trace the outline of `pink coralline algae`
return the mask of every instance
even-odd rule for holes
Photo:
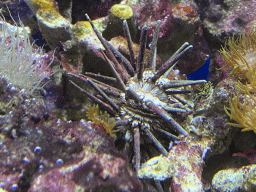
[[[142,191],[140,184],[136,179],[135,173],[131,174],[131,172],[127,171],[127,164],[124,159],[120,158],[116,158],[109,154],[85,152],[81,160],[75,163],[64,166],[60,168],[56,168],[50,171],[45,174],[39,175],[34,181],[28,191],[30,192],[41,191],[75,191],[79,190],[86,191],[99,191],[104,190],[108,185],[108,188],[114,191]],[[127,181],[132,177],[134,177],[134,180]]]
[[[210,140],[203,139],[194,143],[191,141],[181,142],[175,146],[173,148],[169,153],[168,157],[174,164],[175,170],[174,168],[173,178],[171,183],[171,187],[172,191],[178,192],[193,191],[198,191],[196,192],[204,191],[204,186],[202,180],[202,175],[203,159],[209,148],[211,144]]]
[[[255,164],[256,162],[256,150],[254,149],[248,149],[250,150],[245,150],[245,151],[241,153],[242,152],[235,153],[231,155],[234,157],[244,157],[248,159],[251,164]]]
[[[203,19],[203,23],[206,30],[210,35],[209,41],[211,41],[212,45],[217,45],[221,43],[224,44],[224,37],[228,36],[233,34],[238,35],[242,32],[249,32],[252,28],[256,26],[255,20],[256,16],[256,11],[255,13],[256,6],[256,2],[253,0],[249,0],[247,1],[222,1],[214,2],[210,3],[205,12]]]
[[[161,23],[160,31],[158,36],[160,39],[164,38],[168,38],[169,35],[172,30],[173,26],[173,22],[172,7],[168,1],[169,0],[165,0],[161,1],[157,1],[153,3],[153,2],[148,1],[144,2],[138,6],[139,5],[132,6],[134,13],[135,18],[138,20],[138,23],[142,28],[145,23],[149,28],[148,31],[148,36],[152,38],[156,24],[157,19],[158,20],[162,20],[162,25]]]
[[[159,40],[158,53],[161,58],[165,61],[169,55],[173,52],[178,49],[182,42],[187,41],[195,46],[188,55],[177,64],[177,68],[180,70],[181,74],[188,74],[200,68],[204,64],[210,53],[209,47],[204,37],[202,25],[197,8],[194,4],[189,5],[183,4],[177,4],[175,5],[166,0],[162,1],[158,1],[154,2],[147,1],[131,6],[134,11],[134,17],[138,20],[138,24],[141,29],[145,24],[149,28],[148,33],[148,37],[151,38],[155,29],[156,24],[157,20],[161,20],[162,22],[160,29],[159,36],[158,34]]]
[[[174,146],[169,152],[168,157],[160,156],[153,158],[144,164],[138,174],[139,178],[159,180],[162,181],[169,178],[172,178],[171,182],[170,191],[180,192],[191,191],[204,192],[204,184],[202,181],[203,159],[205,155],[210,148],[211,140],[203,139],[199,141],[192,141],[191,138],[185,138]]]
[[[52,81],[45,86],[45,90],[40,90],[41,98],[34,98],[0,78],[0,190],[15,191],[96,191],[173,191],[177,192],[194,191],[231,191],[229,187],[255,191],[254,183],[255,167],[251,165],[236,169],[225,170],[213,176],[217,171],[223,169],[224,163],[215,167],[215,155],[226,158],[225,154],[245,160],[247,164],[256,162],[255,141],[254,137],[243,136],[227,124],[228,120],[223,108],[227,103],[229,97],[237,91],[234,77],[229,77],[223,60],[217,52],[227,36],[235,32],[235,37],[242,31],[246,31],[255,26],[255,4],[254,0],[242,1],[233,0],[217,1],[199,1],[183,0],[179,1],[161,0],[123,0],[90,1],[72,0],[41,0],[45,2],[55,2],[51,8],[56,11],[42,9],[33,15],[27,11],[24,1],[12,0],[8,1],[11,13],[20,11],[20,17],[24,25],[28,22],[32,33],[40,32],[52,50],[44,55],[38,55],[42,60],[37,71],[50,62],[55,54],[52,68],[48,68],[40,75],[49,77]],[[158,22],[161,30],[158,34],[156,72],[185,41],[188,46],[186,54],[181,56],[176,66],[163,81],[151,84],[154,88],[159,86],[162,90],[164,84],[170,80],[184,80],[188,74],[196,70],[204,64],[206,59],[211,56],[210,76],[213,81],[208,83],[203,87],[196,85],[197,90],[184,85],[176,90],[167,90],[175,94],[165,96],[178,108],[168,113],[183,129],[169,130],[175,123],[170,126],[163,117],[166,117],[165,109],[161,110],[154,103],[152,97],[144,97],[147,93],[136,89],[137,76],[140,76],[138,82],[151,82],[151,78],[141,76],[146,70],[133,70],[138,66],[123,68],[119,72],[126,84],[121,84],[122,91],[114,88],[117,82],[107,64],[108,60],[104,53],[107,49],[102,46],[86,17],[85,12],[91,17],[100,34],[129,60],[129,52],[123,30],[125,23],[129,26],[135,57],[130,57],[133,62],[140,51],[138,43],[140,34],[148,27],[148,43],[144,44],[146,51],[141,54],[146,59],[140,63],[145,63],[149,55],[153,56],[149,50],[155,47],[151,42]],[[97,101],[105,106],[116,119],[114,130],[120,129],[115,138],[109,136],[101,123],[91,123],[86,119],[87,108]],[[109,10],[114,3],[131,8],[132,12],[123,24],[124,17]],[[92,88],[93,82],[111,98],[101,95]],[[0,6],[8,21],[12,22],[5,7],[1,2]],[[144,121],[152,127],[154,134],[145,126]],[[116,111],[106,107],[111,101]],[[166,132],[159,132],[162,127],[175,135],[171,135]],[[127,111],[119,111],[119,106],[124,107]],[[89,95],[96,97],[93,101],[88,99]],[[57,73],[53,72],[59,65],[61,66]],[[184,136],[177,131],[184,129]],[[236,139],[233,134],[237,134],[240,139]],[[147,111],[146,105],[153,109]],[[244,166],[242,162],[235,167]],[[229,182],[229,178],[237,182]],[[81,74],[87,74],[85,79]],[[127,95],[128,84],[130,91]],[[86,96],[83,91],[90,93]],[[166,67],[159,71],[164,72]],[[121,9],[115,11],[122,13]],[[109,54],[114,62],[114,57]],[[182,93],[182,98],[177,93]],[[19,17],[15,14],[14,19]],[[235,150],[231,151],[233,145]],[[126,73],[127,68],[130,74]]]
[[[99,130],[98,126],[91,123],[88,123],[83,120],[77,122],[65,121],[52,112],[54,107],[48,105],[46,99],[44,104],[49,107],[45,108],[38,99],[32,98],[24,92],[7,84],[5,80],[0,77],[0,89],[3,91],[0,98],[2,108],[1,108],[0,131],[2,136],[0,138],[0,159],[1,163],[0,170],[0,176],[1,188],[10,191],[65,191],[73,191],[77,188],[99,190],[106,187],[113,189],[126,191],[141,190],[141,185],[135,174],[128,165],[125,155],[119,152],[115,149],[114,142],[107,134]]]

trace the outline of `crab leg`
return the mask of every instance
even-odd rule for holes
[[[144,63],[143,63],[145,52],[146,47],[147,35],[148,27],[146,26],[145,25],[142,29],[141,33],[140,42],[140,47],[139,54],[137,60],[137,64],[136,68],[137,67],[136,71],[138,72],[138,79],[142,79],[142,74],[144,70]]]
[[[153,77],[151,78],[153,82],[154,82],[162,76],[167,70],[175,65],[179,58],[183,55],[194,46],[190,45],[189,47],[189,44],[187,42],[183,44],[179,49],[179,50],[176,51],[169,60],[164,63],[166,64],[163,64],[161,68],[157,71]]]
[[[136,68],[135,65],[135,56],[133,47],[130,33],[128,25],[126,20],[124,20],[123,23],[123,28],[125,37],[127,41],[128,46],[130,54],[130,58],[131,64],[134,70]]]

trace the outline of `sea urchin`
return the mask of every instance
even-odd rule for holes
[[[162,153],[167,156],[168,154],[166,147],[166,141],[164,144],[164,138],[169,138],[167,141],[180,139],[176,135],[180,134],[187,136],[187,131],[180,126],[174,119],[172,114],[188,113],[192,112],[191,107],[187,101],[182,97],[178,96],[178,94],[190,93],[190,90],[183,89],[184,86],[201,83],[206,83],[205,80],[192,81],[188,80],[169,80],[167,76],[180,57],[193,47],[185,42],[178,51],[156,71],[156,49],[158,34],[161,22],[158,21],[150,48],[150,51],[147,65],[143,62],[146,46],[147,27],[142,27],[140,42],[140,50],[137,59],[135,59],[131,38],[126,20],[123,21],[123,25],[125,36],[127,40],[130,53],[130,62],[109,43],[105,40],[97,30],[87,14],[86,16],[105,49],[106,55],[102,50],[101,52],[112,71],[116,79],[115,87],[103,83],[95,79],[96,75],[89,73],[82,75],[66,74],[72,78],[76,78],[90,84],[96,91],[96,96],[84,90],[71,80],[68,81],[84,94],[98,104],[112,115],[116,117],[116,129],[123,133],[124,138],[133,145],[135,170],[139,171],[141,160],[141,146],[149,142],[157,148]],[[101,79],[107,78],[102,75]],[[111,98],[110,95],[115,96],[115,98]]]

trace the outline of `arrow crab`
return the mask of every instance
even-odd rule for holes
[[[172,116],[183,113],[192,113],[191,106],[188,101],[177,95],[192,92],[183,88],[186,86],[201,83],[206,83],[205,80],[192,81],[188,80],[171,80],[166,78],[180,57],[190,50],[193,47],[186,42],[156,71],[156,47],[161,21],[158,21],[150,48],[147,64],[143,62],[146,46],[147,28],[145,25],[141,31],[139,56],[135,60],[131,37],[126,20],[123,21],[124,34],[128,44],[130,55],[130,62],[124,56],[102,37],[87,14],[85,14],[92,27],[105,49],[105,52],[100,51],[112,72],[115,78],[115,82],[110,85],[103,83],[109,80],[108,77],[98,75],[90,73],[83,75],[66,74],[72,78],[76,78],[88,84],[95,89],[97,94],[93,94],[83,89],[71,80],[68,81],[81,92],[103,108],[110,114],[116,118],[116,124],[115,129],[119,131],[116,133],[122,135],[132,148],[134,166],[136,171],[140,170],[140,166],[142,159],[142,148],[149,152],[145,156],[153,155],[151,146],[153,146],[165,156],[169,155],[167,151],[170,140],[179,140],[178,134],[186,136],[188,135],[187,131],[180,126]],[[150,147],[144,146],[149,143]]]

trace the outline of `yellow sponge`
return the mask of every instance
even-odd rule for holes
[[[110,10],[110,14],[111,13],[115,16],[121,19],[128,19],[132,17],[133,15],[133,11],[131,7],[127,5],[117,4],[116,4],[112,6]]]

